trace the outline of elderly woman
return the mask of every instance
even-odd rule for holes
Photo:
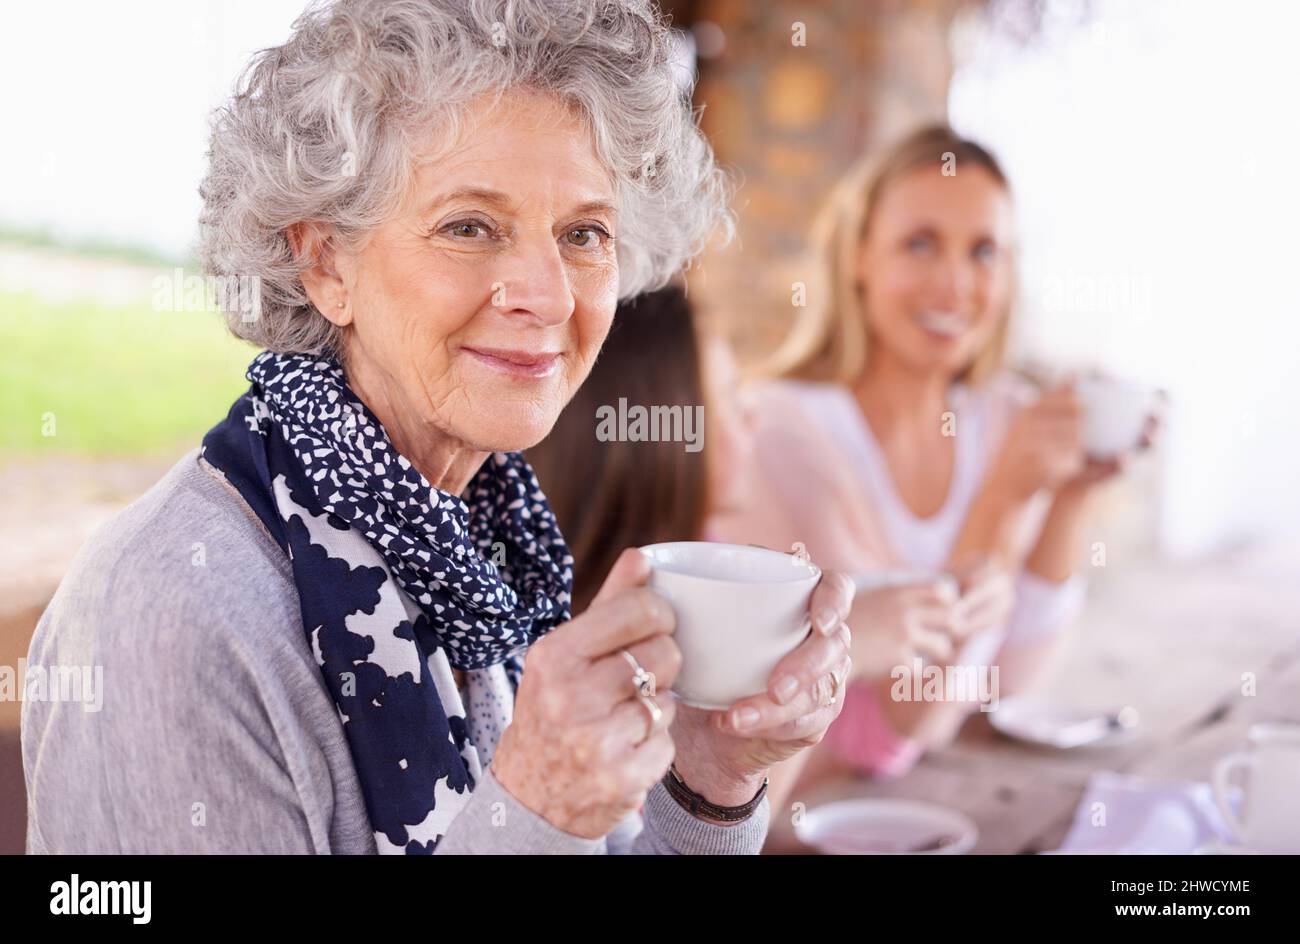
[[[228,313],[233,331],[264,348],[249,367],[250,391],[165,478],[88,542],[42,619],[32,645],[31,664],[103,666],[103,711],[68,702],[29,701],[22,723],[31,852],[544,852],[755,853],[767,833],[767,769],[817,742],[840,709],[839,689],[848,672],[848,580],[824,579],[812,598],[815,630],[773,672],[769,689],[717,713],[677,706],[667,692],[679,665],[671,606],[648,589],[644,556],[625,551],[587,612],[570,619],[571,558],[522,450],[541,440],[594,362],[619,299],[663,283],[685,264],[725,213],[719,172],[675,82],[665,25],[644,2],[499,2],[341,0],[305,12],[286,45],[262,52],[214,126],[202,224],[205,266],[216,277],[257,277],[256,306]]]

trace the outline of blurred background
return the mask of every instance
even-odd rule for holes
[[[1122,703],[1144,705],[1138,687],[1177,686],[1180,698],[1161,701],[1155,730],[1181,731],[1208,713],[1262,659],[1281,673],[1300,660],[1300,408],[1300,281],[1294,276],[1300,196],[1295,98],[1300,76],[1292,39],[1300,30],[1300,6],[1283,0],[1056,0],[833,0],[757,3],[741,0],[663,3],[680,32],[683,75],[697,74],[696,103],[719,158],[738,175],[739,240],[691,274],[702,311],[726,330],[745,359],[767,353],[791,321],[789,298],[811,216],[835,179],[864,152],[928,120],[944,118],[1002,158],[1016,191],[1024,263],[1013,363],[1099,367],[1167,389],[1172,406],[1161,447],[1111,498],[1095,537],[1107,547],[1105,567],[1095,567],[1080,660],[1105,668],[1112,646],[1146,645],[1171,672],[1137,679],[1091,674]],[[252,349],[227,336],[217,313],[188,303],[209,113],[228,93],[251,52],[284,40],[304,0],[140,0],[110,5],[82,2],[11,7],[0,43],[1,120],[8,146],[0,150],[0,665],[15,667],[67,563],[89,531],[148,487],[219,418],[242,389]],[[0,700],[0,852],[21,851],[24,827],[17,702]]]

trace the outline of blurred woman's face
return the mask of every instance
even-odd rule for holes
[[[439,432],[473,449],[514,451],[541,440],[590,369],[610,326],[617,298],[618,274],[614,243],[618,230],[613,184],[599,162],[591,136],[581,122],[554,99],[518,92],[505,96],[496,108],[474,112],[453,152],[418,167],[406,206],[375,230],[362,250],[345,261],[351,322],[345,334],[349,377],[362,395],[386,401],[408,441]]]
[[[705,447],[711,502],[710,513],[719,513],[743,506],[749,485],[749,471],[753,464],[754,438],[751,409],[740,386],[738,371],[733,353],[724,339],[708,331],[701,337],[701,351],[706,401],[705,434]]]
[[[912,370],[953,375],[969,364],[989,342],[1009,308],[1015,288],[1012,262],[1013,208],[1007,190],[983,167],[959,165],[954,176],[942,176],[936,161],[934,169],[918,169],[885,186],[872,209],[858,262],[871,341]]]

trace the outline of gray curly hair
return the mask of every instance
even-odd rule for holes
[[[435,128],[453,142],[469,100],[522,87],[554,94],[576,107],[593,135],[598,158],[615,183],[620,215],[620,299],[660,287],[688,264],[715,231],[729,239],[735,226],[727,206],[731,184],[717,165],[677,79],[668,27],[650,0],[335,0],[312,3],[296,21],[286,44],[257,52],[240,78],[233,97],[213,117],[208,171],[201,185],[200,256],[205,276],[253,283],[257,318],[223,303],[230,328],[237,336],[276,352],[339,350],[339,332],[309,301],[299,275],[303,267],[285,232],[293,224],[313,219],[328,224],[337,245],[355,246],[393,211],[411,180],[418,134]]]

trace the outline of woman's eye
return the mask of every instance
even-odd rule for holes
[[[611,238],[602,228],[585,226],[570,229],[566,234],[566,240],[578,248],[597,248],[606,239]]]
[[[933,238],[927,235],[918,235],[908,239],[906,243],[906,249],[910,252],[927,252],[934,248],[935,242]]]
[[[474,220],[456,221],[444,227],[443,232],[460,239],[475,239],[488,232],[487,224]]]
[[[973,257],[978,261],[983,262],[987,262],[991,261],[997,257],[997,246],[991,242],[984,242],[977,245],[973,250]]]

